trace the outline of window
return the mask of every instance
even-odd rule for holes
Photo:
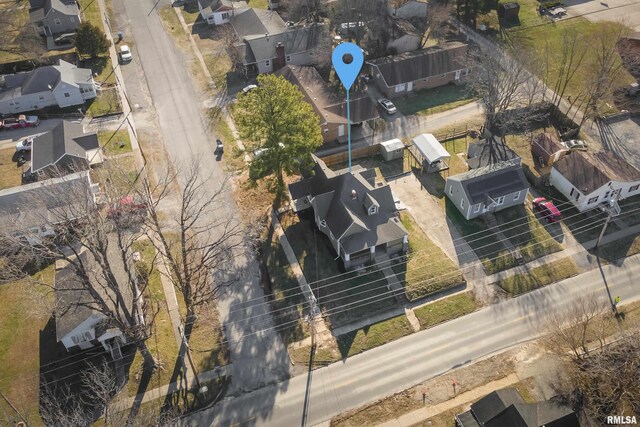
[[[60,19],[56,18],[54,18],[54,21],[55,25],[61,25],[61,23]]]
[[[630,192],[637,191],[640,187],[640,185],[633,185],[635,186],[631,186],[628,191]]]
[[[570,196],[574,196],[573,195],[575,191],[575,188],[572,188],[570,194]]]
[[[229,13],[222,13],[221,16],[223,20],[225,20],[229,19]]]
[[[40,94],[39,99],[40,100],[44,100],[44,96],[41,96]]]
[[[597,197],[590,198],[588,201],[588,204],[591,204],[597,202],[599,198],[599,196],[595,196]]]
[[[498,205],[498,206],[503,204],[505,200],[505,196],[502,196],[497,199],[496,200],[496,205]]]
[[[451,185],[449,188],[449,195],[452,196],[453,194],[453,188]]]
[[[482,205],[481,203],[474,206],[474,213],[478,213],[481,209]]]
[[[64,93],[64,95],[66,98],[70,97],[70,94],[68,93]]]
[[[266,60],[265,62],[265,66],[269,67],[270,65],[270,60]]]
[[[376,214],[378,210],[377,206],[373,205],[368,209],[368,214],[371,215],[372,215]]]
[[[461,209],[464,209],[465,207],[465,200],[463,199],[461,199],[460,205]]]
[[[292,56],[288,55],[286,57],[286,62],[290,62],[291,61],[291,57]]]
[[[513,200],[516,201],[518,200],[521,193],[519,190],[514,196]]]
[[[610,192],[611,191],[607,191],[604,195],[603,198],[605,198],[605,199],[609,196]]]
[[[320,226],[325,227],[327,226],[326,221],[327,220],[322,219],[324,220],[322,220],[318,223],[320,223]]]

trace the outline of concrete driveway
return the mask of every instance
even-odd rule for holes
[[[600,1],[594,0],[590,1],[580,0],[565,0],[565,8],[569,17],[582,16],[591,22],[608,21],[619,21],[636,31],[640,31],[640,1],[636,0],[606,0]]]

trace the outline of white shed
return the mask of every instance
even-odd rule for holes
[[[396,139],[389,140],[381,143],[380,146],[380,152],[384,160],[388,161],[404,157],[403,156],[404,144],[401,140],[396,138]]]
[[[415,159],[421,163],[422,168],[428,172],[435,172],[445,170],[449,168],[447,161],[451,156],[438,140],[431,134],[421,134],[413,139],[413,144],[410,149]]]

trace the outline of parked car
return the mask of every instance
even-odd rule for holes
[[[23,140],[16,143],[16,151],[20,152],[23,151],[31,151],[33,140],[33,138],[28,138]]]
[[[9,117],[0,119],[0,129],[6,129],[8,130],[21,128],[38,126],[40,122],[38,116],[30,116],[20,115],[17,117]]]
[[[243,93],[247,93],[253,90],[258,88],[258,86],[254,84],[252,84],[243,88],[242,91]]]
[[[550,201],[543,197],[540,197],[533,200],[532,204],[532,208],[539,212],[548,223],[553,223],[558,221],[562,219],[561,213],[555,205]]]
[[[126,45],[122,45],[120,48],[120,53],[121,61],[124,62],[128,62],[132,60],[132,54],[130,48]]]
[[[389,100],[385,98],[382,98],[378,100],[378,104],[389,114],[391,115],[397,112],[397,109],[393,103]]]
[[[565,148],[573,150],[587,151],[588,149],[588,145],[585,141],[581,140],[570,140],[566,141],[563,141],[562,144]]]

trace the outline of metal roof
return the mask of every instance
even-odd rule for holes
[[[422,156],[426,159],[428,163],[432,163],[442,159],[450,158],[451,156],[438,140],[431,134],[421,134],[413,139],[414,144]]]

